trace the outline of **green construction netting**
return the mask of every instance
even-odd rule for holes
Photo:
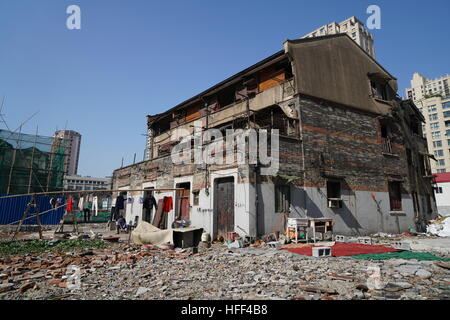
[[[99,213],[96,217],[92,211],[91,213],[90,220],[87,222],[92,223],[105,223],[109,221],[110,220],[111,212],[109,211],[105,211],[101,212],[97,212]],[[77,221],[77,223],[84,223],[84,213],[82,212],[78,212],[75,214]],[[66,215],[64,219],[64,223],[67,224],[72,224],[73,222],[73,216],[71,215]]]
[[[400,259],[413,259],[423,261],[429,260],[450,261],[450,258],[445,258],[439,257],[427,252],[420,252],[402,251],[398,251],[400,252],[395,252],[375,254],[366,254],[351,256],[351,258],[365,260],[377,260]]]
[[[3,130],[0,130],[0,194],[22,194],[35,192],[58,191],[63,189],[64,166],[65,160],[65,145],[67,142],[62,139],[20,133]]]

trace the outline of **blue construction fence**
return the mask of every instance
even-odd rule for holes
[[[18,224],[31,199],[31,196],[19,196],[17,197],[0,199],[0,225]],[[64,204],[66,200],[65,197],[55,197],[60,200],[59,206],[63,207],[53,210],[39,216],[42,225],[58,225],[64,214],[65,210]],[[50,201],[53,197],[51,196],[36,196],[40,213],[41,212],[47,211],[52,208]],[[36,217],[24,220],[23,225],[37,225],[37,221]],[[36,207],[31,207],[26,217],[35,216],[36,214]]]

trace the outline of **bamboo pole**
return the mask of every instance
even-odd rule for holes
[[[62,195],[79,194],[80,190],[76,191],[60,191],[48,192],[34,193],[15,195],[4,196],[0,197],[0,199],[12,198],[26,196],[30,196],[37,195],[35,196],[45,195]],[[106,194],[104,193],[126,192],[132,192],[145,191],[149,189],[131,189],[129,190],[82,190],[83,193],[100,193]],[[165,191],[172,191],[185,190],[181,188],[162,188],[160,189],[152,189],[152,191],[160,192]]]

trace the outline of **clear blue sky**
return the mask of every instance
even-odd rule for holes
[[[339,21],[354,15],[364,22],[367,18],[366,9],[371,4],[380,5],[382,15],[381,30],[374,30],[377,60],[399,80],[399,94],[403,96],[412,74],[417,71],[432,79],[450,72],[449,12],[450,4],[448,0],[415,1],[339,0],[322,1],[288,0],[267,1],[259,0],[184,0],[180,1],[126,0],[0,0],[0,99],[6,95],[5,114],[9,127],[13,129],[39,109],[38,114],[23,127],[25,132],[34,133],[38,125],[40,134],[52,135],[56,129],[71,129],[82,133],[79,175],[106,176],[121,165],[122,156],[126,165],[132,163],[134,152],[141,161],[145,146],[146,116],[166,110],[281,49],[284,40],[297,38],[328,22]],[[66,8],[72,4],[80,5],[82,13],[82,30],[68,30],[66,26]]]

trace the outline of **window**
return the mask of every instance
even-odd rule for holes
[[[434,153],[435,156],[438,157],[443,157],[444,155],[444,151],[442,150],[435,150]]]
[[[327,198],[330,199],[341,199],[341,182],[339,181],[327,181]]]
[[[441,138],[441,136],[440,132],[432,132],[432,137],[433,139],[437,139]]]
[[[198,206],[199,204],[199,191],[194,191],[193,194],[193,204],[194,206]]]
[[[431,129],[434,130],[438,130],[439,128],[439,123],[437,122],[433,123],[431,123],[430,126]]]
[[[289,213],[290,211],[290,187],[287,185],[276,185],[275,188],[275,212],[278,213]]]
[[[450,101],[448,102],[446,102],[442,104],[442,109],[450,109]]]
[[[450,130],[446,130],[445,136],[446,135],[448,137],[450,137]]]
[[[449,118],[450,116],[450,111],[446,111],[442,114],[444,114],[444,118]]]
[[[442,147],[442,141],[438,140],[440,141],[434,141],[433,143],[433,147],[436,147],[434,148],[438,147]]]
[[[390,181],[392,182],[388,182],[389,195],[390,203],[390,207],[391,211],[402,211],[401,187],[401,183],[397,181]]]
[[[437,173],[446,173],[446,169],[437,169]]]
[[[447,142],[450,147],[450,139],[448,139]]]
[[[443,192],[442,187],[435,187],[434,189],[436,194],[442,194]]]
[[[392,146],[391,141],[389,137],[389,128],[386,123],[380,122],[381,135],[382,145],[382,151],[385,153],[392,153]]]
[[[374,81],[371,81],[372,96],[375,98],[383,100],[388,100],[388,95],[387,84],[382,84],[378,82]]]
[[[429,119],[430,121],[434,121],[438,120],[438,114],[436,113],[432,114],[429,115]]]
[[[443,159],[439,159],[438,162],[438,166],[445,166],[445,160]]]
[[[437,109],[436,105],[430,105],[432,106],[428,106],[428,112],[433,112],[437,111]]]

